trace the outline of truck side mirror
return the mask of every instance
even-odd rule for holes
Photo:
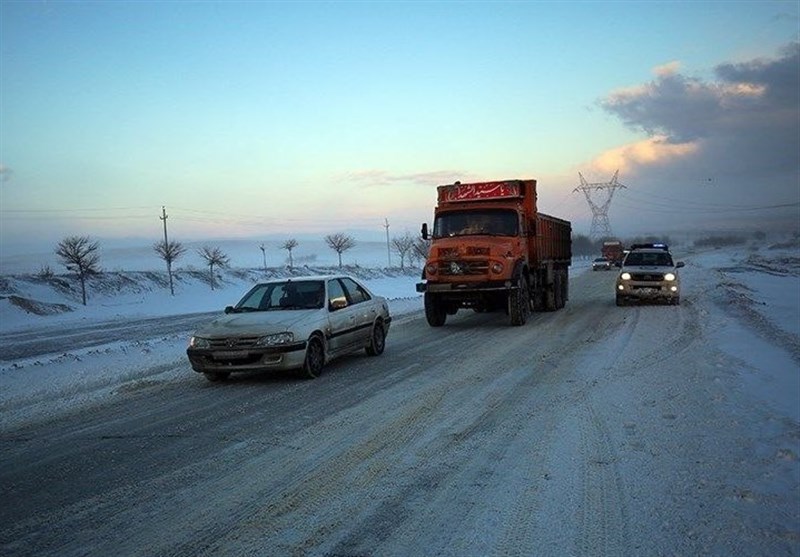
[[[421,231],[421,235],[424,240],[428,240],[428,227],[427,223],[423,223],[422,226]]]

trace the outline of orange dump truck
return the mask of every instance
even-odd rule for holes
[[[554,311],[564,306],[568,298],[568,269],[571,263],[571,222],[537,212],[536,180],[509,180],[505,181],[444,185],[437,187],[438,203],[435,209],[433,228],[429,235],[428,224],[422,224],[422,237],[431,240],[429,253],[423,272],[423,282],[417,283],[416,290],[424,293],[425,312],[428,323],[434,327],[443,326],[448,315],[454,315],[460,308],[469,308],[478,312],[503,311],[508,314],[512,325],[525,325],[530,312],[539,310]]]
[[[613,265],[620,267],[625,254],[622,242],[618,241],[605,241],[601,249],[601,255]]]

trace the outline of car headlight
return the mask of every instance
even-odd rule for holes
[[[293,333],[289,332],[283,332],[281,333],[264,336],[258,339],[256,343],[257,346],[274,346],[288,344],[294,341],[294,337]]]
[[[199,337],[191,336],[189,343],[189,347],[194,348],[201,349],[205,349],[210,348],[211,345],[209,339]]]
[[[631,278],[631,274],[627,272],[625,272],[621,274],[620,277],[622,280],[630,280]]]
[[[664,275],[664,280],[667,281],[673,281],[676,279],[676,275],[672,273],[668,273]]]

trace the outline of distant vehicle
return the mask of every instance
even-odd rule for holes
[[[190,340],[187,355],[194,371],[201,373],[210,381],[224,380],[233,372],[258,372],[272,370],[299,370],[301,377],[316,378],[327,362],[338,356],[364,349],[371,357],[383,353],[391,319],[387,301],[353,278],[345,275],[326,275],[274,280],[257,284],[234,306],[225,307],[224,314],[197,330]]]
[[[568,296],[568,269],[571,263],[571,222],[538,212],[536,201],[536,179],[443,185],[437,187],[438,203],[435,209],[431,243],[421,282],[416,285],[417,292],[424,292],[425,315],[429,326],[439,327],[445,324],[448,315],[455,315],[461,307],[479,311],[502,311],[509,315],[511,326],[525,325],[531,310],[555,311],[565,306]],[[422,225],[422,237],[429,238],[427,224]]]
[[[611,263],[612,266],[620,267],[626,253],[622,242],[618,241],[605,241],[601,249],[602,256]]]
[[[678,305],[680,301],[680,282],[677,269],[684,266],[683,262],[674,263],[668,248],[665,244],[652,243],[650,244],[634,244],[630,249],[624,260],[616,281],[616,306],[622,306],[633,300],[665,301],[673,305]]]
[[[611,262],[607,259],[603,257],[593,259],[592,266],[592,271],[607,270],[611,270],[612,266]]]

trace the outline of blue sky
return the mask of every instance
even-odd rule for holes
[[[455,181],[538,178],[540,210],[574,221],[575,233],[588,233],[591,214],[585,199],[574,191],[581,171],[590,182],[605,182],[619,168],[620,189],[608,215],[619,234],[669,233],[682,228],[725,227],[747,221],[792,221],[799,215],[800,119],[797,54],[799,37],[798,1],[701,2],[71,2],[1,0],[0,7],[0,249],[7,253],[78,234],[109,240],[134,237],[152,241],[161,236],[160,208],[166,206],[175,239],[319,235],[342,231],[380,238],[387,218],[393,234],[416,230],[431,217],[436,185]]]

